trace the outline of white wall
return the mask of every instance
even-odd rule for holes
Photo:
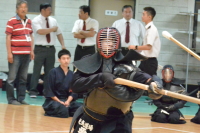
[[[74,39],[71,32],[74,22],[78,19],[79,7],[82,5],[87,5],[89,4],[88,0],[55,0],[55,13],[53,17],[56,19],[60,27],[61,27],[65,43],[66,48],[71,52],[72,56],[71,61],[73,61],[74,56],[74,52],[76,44],[76,39]],[[6,24],[9,19],[15,15],[16,0],[0,0],[0,47],[0,71],[8,71],[7,54],[6,50],[5,31]],[[61,50],[60,44],[57,40],[56,45],[56,60],[57,58],[57,53],[60,49]],[[31,61],[29,68],[29,73],[32,73],[33,65],[33,61]],[[28,14],[27,15],[28,17],[32,19],[38,15]],[[56,61],[55,66],[58,66],[59,64],[57,60]],[[72,65],[70,65],[70,69],[73,70]]]
[[[177,66],[186,64],[187,60],[187,53],[175,44],[163,37],[161,33],[165,30],[172,34],[175,38],[185,45],[188,46],[188,34],[178,32],[179,30],[188,29],[189,21],[189,16],[185,15],[180,15],[180,12],[187,12],[193,10],[193,6],[194,0],[136,0],[136,19],[141,20],[142,11],[144,7],[149,6],[153,6],[156,10],[157,14],[154,20],[154,24],[155,24],[159,31],[160,37],[162,44],[161,51],[160,55],[158,59],[160,65],[172,64],[175,69],[175,76],[178,78],[185,78],[186,74],[186,67],[182,66]],[[74,39],[71,33],[72,28],[75,21],[78,17],[78,10],[79,6],[84,5],[88,5],[88,0],[55,0],[55,14],[54,18],[56,18],[61,28],[62,28],[65,44],[72,54],[72,62],[74,55],[74,51],[76,44],[76,39]],[[7,60],[6,48],[5,41],[5,27],[8,19],[15,15],[15,10],[16,0],[0,0],[0,60],[0,71],[8,71]],[[190,56],[189,81],[190,84],[196,84],[200,79],[199,75],[200,69],[193,66],[200,66],[200,62],[196,59]],[[56,46],[57,52],[61,49],[60,45],[57,40]],[[33,65],[33,61],[32,61],[29,68],[29,72],[32,72]],[[37,15],[28,14],[27,16],[32,19]],[[58,66],[58,62],[56,60],[55,66]],[[159,76],[161,71],[158,71]]]
[[[179,47],[174,43],[169,40],[168,40],[162,36],[162,31],[167,31],[176,39],[186,46],[188,46],[188,41],[189,35],[186,33],[180,33],[179,29],[180,30],[189,29],[189,15],[181,15],[180,12],[183,12],[194,11],[194,0],[136,0],[136,19],[141,20],[141,17],[143,10],[144,7],[149,6],[154,7],[157,13],[154,19],[154,23],[157,28],[158,29],[161,41],[161,51],[160,55],[158,59],[160,65],[162,65],[171,64],[175,69],[175,77],[184,79],[186,76],[186,74],[187,52],[186,52]],[[200,66],[200,62],[196,59],[193,57],[190,56],[188,84],[198,84],[196,83],[200,81],[200,69],[195,66]],[[158,71],[158,74],[161,75],[161,71]],[[191,47],[191,42],[190,45]]]

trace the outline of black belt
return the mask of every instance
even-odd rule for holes
[[[94,47],[96,45],[89,46],[85,46],[77,45],[77,46],[82,48],[82,49]]]
[[[128,47],[121,47],[121,49],[128,50],[129,50]]]
[[[50,48],[55,46],[53,45],[34,45],[37,47],[43,47]]]

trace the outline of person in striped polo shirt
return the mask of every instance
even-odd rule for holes
[[[8,104],[18,105],[25,104],[29,104],[24,101],[25,97],[26,87],[27,77],[27,73],[30,60],[30,59],[33,60],[34,58],[33,47],[33,41],[31,21],[32,20],[28,19],[26,15],[28,11],[28,6],[26,1],[22,0],[16,4],[16,9],[17,15],[8,20],[7,24],[5,34],[6,32],[6,41],[7,51],[8,65],[9,71],[8,78],[6,83],[6,87]],[[17,95],[15,99],[14,92],[14,80],[18,80],[17,91]]]

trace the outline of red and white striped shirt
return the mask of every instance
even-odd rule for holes
[[[11,37],[11,50],[13,54],[30,54],[31,48],[31,41],[30,35],[31,35],[33,31],[32,32],[31,20],[26,17],[26,19],[25,21],[21,19],[17,14],[16,16],[12,17],[7,23],[6,29],[5,33],[9,35],[10,33]],[[27,38],[28,36],[28,40]]]

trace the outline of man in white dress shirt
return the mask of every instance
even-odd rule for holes
[[[77,44],[74,57],[74,61],[81,59],[82,57],[86,55],[93,54],[95,53],[96,37],[96,33],[97,33],[99,28],[99,24],[97,20],[90,18],[90,7],[85,5],[79,7],[79,20],[76,20],[76,21],[72,30],[73,35],[74,33],[74,38],[77,38]]]
[[[133,19],[133,9],[131,5],[124,5],[122,9],[122,14],[123,18],[119,20],[117,20],[113,23],[112,27],[116,27],[121,35],[121,39],[122,53],[125,55],[128,51],[129,44],[130,45],[141,45],[144,37],[145,31],[143,24],[140,21]]]
[[[141,46],[137,46],[131,45],[130,44],[129,49],[140,50],[142,50],[142,54],[150,58],[146,59],[148,60],[142,61],[141,60],[141,64],[139,66],[140,69],[145,72],[151,75],[157,75],[157,70],[158,64],[157,57],[158,57],[160,52],[161,44],[158,31],[154,24],[153,23],[153,18],[155,17],[156,13],[155,9],[151,7],[145,7],[143,12],[142,21],[145,22],[146,26],[145,27],[146,31],[144,40],[143,41],[143,45]]]
[[[40,10],[41,14],[35,17],[32,21],[32,25],[34,33],[34,37],[35,47],[34,51],[35,55],[34,63],[33,72],[31,79],[30,87],[29,92],[30,97],[34,98],[37,96],[38,92],[37,88],[36,90],[38,84],[38,80],[40,76],[42,66],[44,66],[44,74],[45,72],[44,79],[44,87],[46,86],[45,83],[47,76],[49,72],[53,67],[54,69],[55,57],[55,49],[54,45],[56,44],[56,39],[57,37],[62,47],[62,49],[65,49],[64,41],[63,38],[62,33],[59,27],[57,22],[54,18],[50,17],[52,11],[51,10],[51,6],[49,3],[45,3],[40,5]]]

